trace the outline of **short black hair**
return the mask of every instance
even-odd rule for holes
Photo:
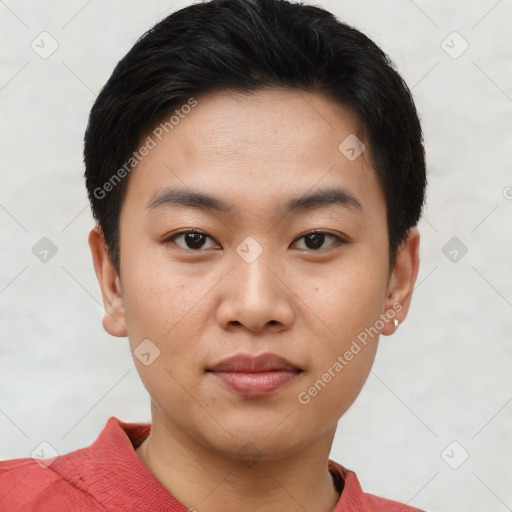
[[[370,148],[372,166],[377,174],[386,200],[390,266],[394,266],[398,247],[407,237],[410,228],[416,225],[421,215],[425,196],[426,174],[422,132],[417,112],[409,89],[386,54],[369,38],[324,9],[285,0],[212,0],[191,5],[168,16],[145,33],[117,65],[92,107],[85,136],[84,155],[86,184],[93,214],[105,237],[113,265],[120,273],[119,218],[130,170],[138,161],[135,154],[143,137],[165,116],[171,115],[173,110],[211,92],[226,90],[249,92],[276,87],[297,91],[322,93],[355,113],[361,125],[365,144]]]

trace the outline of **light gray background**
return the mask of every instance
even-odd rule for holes
[[[430,181],[426,214],[422,223],[421,268],[410,314],[395,336],[382,338],[374,369],[360,397],[340,422],[331,457],[357,473],[365,490],[432,511],[512,511],[511,357],[512,259],[512,174],[510,170],[512,110],[512,69],[511,50],[512,4],[511,0],[449,1],[324,1],[316,2],[365,32],[388,52],[413,91],[423,121]],[[66,1],[0,0],[0,155],[1,173],[0,206],[1,246],[0,283],[1,331],[0,360],[0,458],[28,457],[41,440],[49,441],[61,454],[91,444],[111,415],[126,421],[149,422],[149,398],[135,371],[126,339],[112,338],[101,329],[102,305],[86,238],[93,224],[83,183],[82,140],[89,108],[115,65],[144,31],[170,12],[192,2],[186,1]],[[42,59],[30,46],[42,31],[48,31],[60,46],[48,59]],[[35,257],[31,248],[44,236],[57,245],[58,253],[45,264]],[[468,252],[453,263],[441,250],[453,236],[467,247]],[[452,469],[440,455],[453,440],[459,443],[444,456],[453,466],[467,451],[470,457],[457,469]],[[452,58],[465,44],[453,31],[457,31],[470,46],[459,58]]]

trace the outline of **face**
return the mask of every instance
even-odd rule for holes
[[[120,280],[111,266],[100,231],[94,229],[89,239],[107,310],[103,326],[114,336],[128,336],[136,367],[153,401],[153,423],[159,423],[223,454],[234,456],[250,441],[268,459],[292,452],[335,430],[336,422],[355,400],[370,372],[380,333],[393,333],[393,318],[404,320],[417,271],[418,234],[415,230],[401,249],[394,269],[389,270],[386,203],[370,161],[368,144],[362,155],[338,148],[347,137],[359,134],[357,120],[348,110],[318,94],[270,90],[245,94],[224,92],[197,98],[197,105],[162,137],[131,173],[120,219]],[[248,356],[246,360],[220,364],[232,356]]]

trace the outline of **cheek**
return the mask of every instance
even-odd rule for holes
[[[137,266],[133,261],[133,272],[125,274],[130,276],[127,285],[123,290],[125,297],[125,313],[130,345],[136,366],[142,380],[149,393],[157,403],[166,404],[172,395],[172,402],[180,403],[182,409],[189,407],[190,396],[183,389],[194,389],[204,370],[205,339],[208,343],[208,333],[215,331],[215,318],[212,314],[211,293],[220,277],[206,274],[196,270],[186,270],[164,265],[164,262],[150,266],[146,263]],[[137,348],[144,339],[150,339],[158,347],[159,355],[150,366],[146,366],[137,359]],[[127,271],[129,266],[127,258],[126,263]]]
[[[182,277],[145,273],[143,281],[131,281],[124,294],[124,298],[126,321],[130,336],[135,341],[141,337],[154,339],[159,345],[161,349],[169,351],[175,345],[168,342],[173,339],[180,338],[180,345],[189,348],[193,348],[194,341],[200,338],[199,334],[205,327],[204,323],[208,321],[208,316],[202,313],[201,304],[208,290],[207,286],[193,284]],[[188,338],[183,340],[183,334]]]
[[[127,327],[135,342],[140,336],[157,339],[162,344],[177,331],[181,330],[186,323],[191,330],[191,338],[200,326],[201,302],[214,284],[213,276],[208,276],[195,265],[175,263],[171,264],[162,247],[157,247],[148,241],[144,244],[131,244],[127,241],[122,254],[123,294]]]
[[[365,347],[360,346],[361,351],[353,356],[350,361],[345,360],[344,353],[340,354],[342,363],[336,359],[332,359],[322,369],[311,376],[311,380],[300,389],[297,395],[298,413],[302,420],[312,432],[321,431],[336,424],[340,418],[352,405],[360,393],[369,374],[375,356],[377,345],[376,339]]]
[[[124,294],[126,323],[129,331],[129,341],[135,365],[144,385],[153,399],[159,404],[166,405],[172,395],[172,404],[181,404],[179,408],[186,408],[190,398],[183,389],[192,389],[196,380],[202,371],[200,342],[205,338],[204,331],[208,329],[212,317],[206,314],[202,300],[209,289],[208,280],[204,286],[197,286],[180,273],[151,272],[147,265],[143,265],[144,270],[138,277],[136,271],[131,273],[127,285],[123,290]],[[158,356],[148,366],[137,357],[141,342],[148,339],[156,345]]]
[[[381,259],[365,257],[362,251],[355,251],[346,258],[341,258],[339,264],[326,266],[324,270],[319,267],[301,272],[301,278],[296,280],[296,286],[295,291],[306,307],[304,310],[319,329],[318,335],[330,341],[321,344],[333,350],[343,350],[343,344],[355,337],[367,327],[374,324],[382,310],[386,294],[387,268]]]
[[[309,376],[301,387],[302,399],[298,398],[303,413],[312,419],[313,424],[324,425],[330,421],[334,422],[350,407],[366,381],[376,353],[379,336],[375,326],[383,307],[386,289],[387,269],[381,261],[360,257],[351,259],[350,265],[346,260],[333,271],[332,266],[328,276],[316,277],[314,286],[308,290],[307,284],[313,276],[307,276],[303,279],[301,292],[309,309],[310,325],[316,325],[315,335],[312,340],[314,347],[314,357]]]

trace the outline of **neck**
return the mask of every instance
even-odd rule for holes
[[[295,512],[300,509],[315,512],[331,512],[340,498],[328,469],[328,458],[335,431],[335,427],[301,451],[276,460],[266,460],[259,454],[250,455],[243,460],[219,453],[189,437],[175,426],[157,419],[153,416],[151,433],[136,451],[137,455],[164,487],[180,502],[190,510],[207,510],[211,512],[223,512],[227,510],[257,510],[261,512]]]

